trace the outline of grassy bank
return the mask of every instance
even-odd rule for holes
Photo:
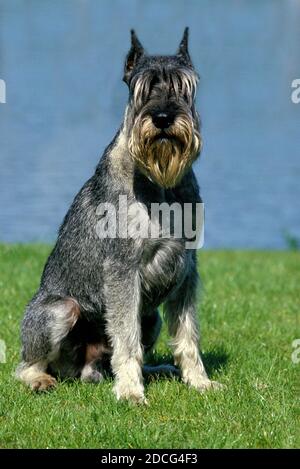
[[[37,288],[42,268],[49,250],[48,246],[11,246],[1,245],[0,250],[0,338],[7,344],[7,364],[0,364],[0,448],[49,447],[129,448],[144,447],[148,448],[239,447],[299,447],[299,412],[297,406],[300,364],[292,364],[292,341],[300,336],[297,320],[300,308],[300,254],[296,252],[199,252],[199,266],[204,286],[201,307],[202,352],[209,376],[227,385],[227,391],[201,395],[173,379],[150,380],[145,387],[149,407],[135,407],[126,403],[116,403],[111,391],[112,384],[109,380],[100,385],[73,383],[62,383],[51,394],[33,395],[11,376],[19,357],[19,325],[25,305]],[[167,344],[167,335],[164,331],[157,346],[155,359],[159,361],[171,361]]]

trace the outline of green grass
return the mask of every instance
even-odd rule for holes
[[[149,406],[141,407],[116,402],[111,391],[112,381],[99,385],[75,383],[62,383],[51,393],[35,396],[12,377],[19,355],[19,325],[25,305],[37,288],[49,247],[40,245],[25,246],[1,245],[0,250],[0,338],[7,343],[7,364],[0,364],[0,448],[73,448],[77,447],[100,448],[118,447],[123,448],[193,448],[198,447],[221,448],[274,448],[299,446],[299,410],[298,405],[300,364],[292,364],[292,341],[300,336],[297,320],[300,308],[300,252],[200,252],[199,265],[204,287],[201,311],[202,347],[204,359],[211,377],[227,385],[226,392],[212,392],[202,395],[174,380],[160,378],[147,383],[146,390]],[[170,358],[165,330],[156,349],[155,359],[165,361]]]

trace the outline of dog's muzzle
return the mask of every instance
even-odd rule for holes
[[[198,130],[194,128],[193,121],[189,115],[183,113],[178,115],[172,121],[169,115],[163,115],[138,117],[136,120],[129,138],[129,152],[141,171],[154,182],[160,186],[166,188],[176,187],[185,173],[191,166],[197,157],[201,149],[201,138]]]

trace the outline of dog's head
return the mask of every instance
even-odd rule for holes
[[[129,88],[129,104],[125,119],[128,136],[128,142],[129,152],[141,171],[150,179],[161,187],[168,188],[176,186],[199,154],[201,147],[201,141],[198,116],[195,107],[195,98],[198,76],[193,67],[188,50],[188,28],[186,28],[176,56],[151,56],[146,54],[134,31],[131,31],[131,48],[125,61],[124,80]]]

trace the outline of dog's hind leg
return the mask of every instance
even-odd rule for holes
[[[74,326],[80,314],[80,309],[78,303],[73,298],[67,297],[48,297],[41,299],[35,297],[28,307],[26,311],[22,326],[21,339],[22,337],[22,361],[16,372],[17,377],[35,391],[44,391],[56,385],[56,381],[54,377],[47,373],[47,369],[50,363],[57,359],[62,341]]]

